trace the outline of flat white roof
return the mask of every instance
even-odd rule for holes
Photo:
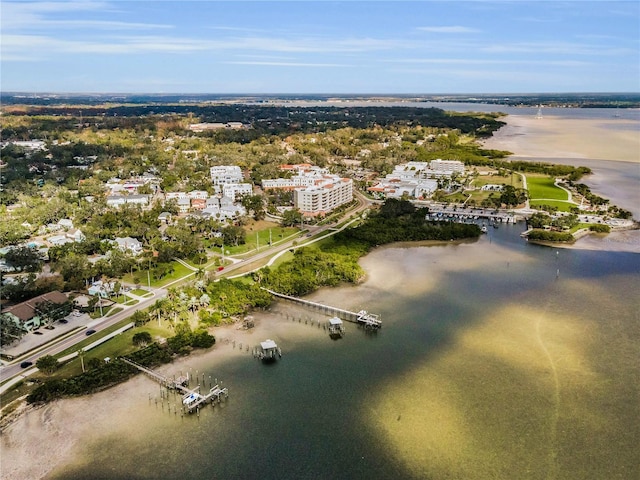
[[[277,348],[277,345],[274,340],[268,339],[267,340],[260,343],[262,349],[265,350]]]
[[[332,325],[340,325],[343,323],[341,319],[337,317],[334,317],[329,320],[331,326]]]

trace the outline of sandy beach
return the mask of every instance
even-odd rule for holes
[[[640,163],[640,133],[637,122],[624,119],[573,119],[549,116],[541,118],[530,116],[508,115],[506,119],[507,125],[500,130],[491,138],[483,142],[486,148],[506,150],[519,157],[548,158],[579,158],[603,160],[611,160]]]

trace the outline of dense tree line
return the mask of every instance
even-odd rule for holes
[[[155,104],[151,105],[129,105],[73,106],[33,106],[13,110],[12,115],[47,116],[81,115],[92,120],[92,124],[97,128],[114,128],[116,124],[121,128],[129,128],[130,118],[135,119],[136,128],[145,123],[151,132],[156,128],[153,121],[168,116],[183,117],[190,114],[204,122],[220,123],[237,122],[252,126],[250,129],[209,131],[202,135],[214,138],[217,143],[248,143],[265,135],[285,135],[294,132],[318,132],[347,127],[370,128],[374,126],[409,125],[424,125],[433,127],[458,129],[463,133],[475,133],[481,136],[488,136],[505,124],[490,114],[475,114],[449,113],[437,108],[365,106],[351,107],[318,106],[312,107],[237,104],[232,105]],[[56,122],[48,122],[47,127],[52,131],[61,126]]]
[[[316,248],[305,248],[295,250],[293,260],[284,263],[275,270],[267,268],[261,270],[254,278],[260,281],[260,284],[280,293],[296,296],[302,296],[310,293],[322,286],[336,286],[342,283],[356,283],[363,278],[364,272],[357,262],[358,257],[354,255],[344,255],[336,253],[324,252]]]
[[[404,200],[388,199],[377,213],[373,213],[358,227],[344,230],[335,235],[338,241],[353,240],[371,247],[388,243],[402,241],[412,241],[435,240],[446,241],[465,238],[477,238],[481,233],[480,228],[474,224],[465,224],[453,222],[429,221],[424,220],[429,210],[427,208],[419,209],[408,201]]]
[[[571,243],[576,240],[571,233],[565,232],[552,231],[544,230],[536,230],[531,231],[527,236],[528,240],[539,241],[559,242],[566,243]]]

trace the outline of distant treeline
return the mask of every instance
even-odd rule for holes
[[[456,129],[463,133],[471,133],[481,136],[488,136],[506,123],[497,120],[498,114],[450,114],[439,108],[365,106],[361,107],[344,107],[322,106],[313,107],[249,105],[142,104],[138,105],[113,105],[73,106],[69,105],[15,106],[5,113],[10,115],[80,117],[85,121],[91,119],[91,124],[101,124],[106,128],[115,128],[114,123],[119,123],[121,128],[132,127],[127,120],[134,118],[139,126],[141,118],[165,116],[192,117],[199,122],[221,123],[241,122],[252,129],[207,132],[203,135],[231,137],[226,140],[247,143],[267,134],[273,135],[296,132],[311,133],[347,127],[358,128],[384,127],[396,125],[419,125],[439,128]],[[149,129],[155,128],[152,124],[148,124]]]
[[[369,101],[454,102],[500,104],[517,106],[522,105],[535,106],[539,105],[584,108],[605,108],[609,107],[636,108],[640,106],[640,94],[631,92],[613,93],[555,93],[533,94],[485,94],[463,95],[459,94],[443,95],[416,94],[362,95],[298,94],[259,95],[193,94],[30,94],[4,92],[0,97],[0,102],[4,105],[92,105],[104,103],[151,104],[183,103],[192,104],[208,102],[261,103],[268,104],[273,102],[294,101],[320,102],[334,100]]]

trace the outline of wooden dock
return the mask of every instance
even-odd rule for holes
[[[186,385],[189,379],[188,377],[181,377],[172,380],[154,371],[124,357],[118,357],[124,362],[136,368],[167,389],[172,389],[181,392],[183,408],[190,413],[200,408],[200,406],[208,402],[213,404],[219,402],[223,399],[228,397],[228,388],[222,388],[217,384],[204,394],[200,393],[200,384],[195,389],[191,389]]]
[[[266,291],[278,298],[301,304],[319,311],[328,315],[334,316],[346,321],[357,323],[367,329],[374,330],[378,330],[383,326],[379,315],[362,310],[358,312],[354,312],[339,308],[318,303],[279,293],[262,287]]]

